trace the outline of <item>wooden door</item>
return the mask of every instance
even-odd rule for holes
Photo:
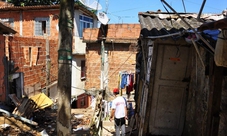
[[[186,46],[166,45],[154,45],[157,46],[157,54],[156,61],[155,76],[150,78],[154,78],[154,82],[152,100],[152,104],[150,113],[149,132],[155,135],[181,135],[183,130],[184,121],[186,105],[185,106],[186,98],[186,92],[188,88],[189,69],[188,66],[190,59],[190,47]]]

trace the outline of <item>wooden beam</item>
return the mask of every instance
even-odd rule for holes
[[[214,57],[211,57],[210,64],[210,74],[209,79],[210,81],[208,105],[207,122],[207,136],[216,136],[218,135],[219,123],[220,117],[219,119],[220,106],[222,89],[223,73],[223,67],[219,67],[215,65],[213,58]]]

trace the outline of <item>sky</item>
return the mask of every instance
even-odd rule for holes
[[[171,11],[161,0],[97,0],[101,6],[103,8],[98,12],[105,12],[109,20],[108,24],[129,23],[139,23],[138,20],[138,13],[141,12],[152,11],[156,11],[159,9],[164,12]],[[163,0],[166,2],[173,8],[178,12],[182,12],[199,13],[203,0]],[[221,14],[223,10],[227,9],[227,0],[206,0],[206,2],[202,13],[214,13]],[[167,10],[165,8],[166,6]]]

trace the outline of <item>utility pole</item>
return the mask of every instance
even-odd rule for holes
[[[59,40],[58,61],[58,90],[58,100],[57,121],[57,136],[71,136],[71,74],[72,68],[71,70],[72,60],[72,50],[73,30],[74,6],[74,0],[61,0],[60,3],[59,27]]]

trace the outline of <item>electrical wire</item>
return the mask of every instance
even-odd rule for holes
[[[213,8],[215,7],[206,6],[206,8],[210,8],[211,9],[223,11],[223,9]],[[197,5],[201,5],[201,3],[198,3],[187,0],[184,1],[186,1],[193,4]]]
[[[186,10],[184,0],[182,0],[182,2],[184,9],[185,14],[186,12]]]
[[[131,53],[128,57],[116,70],[111,74],[109,74],[111,75],[107,77],[106,80],[103,81],[105,81],[115,74],[126,62],[132,55],[134,53]]]

